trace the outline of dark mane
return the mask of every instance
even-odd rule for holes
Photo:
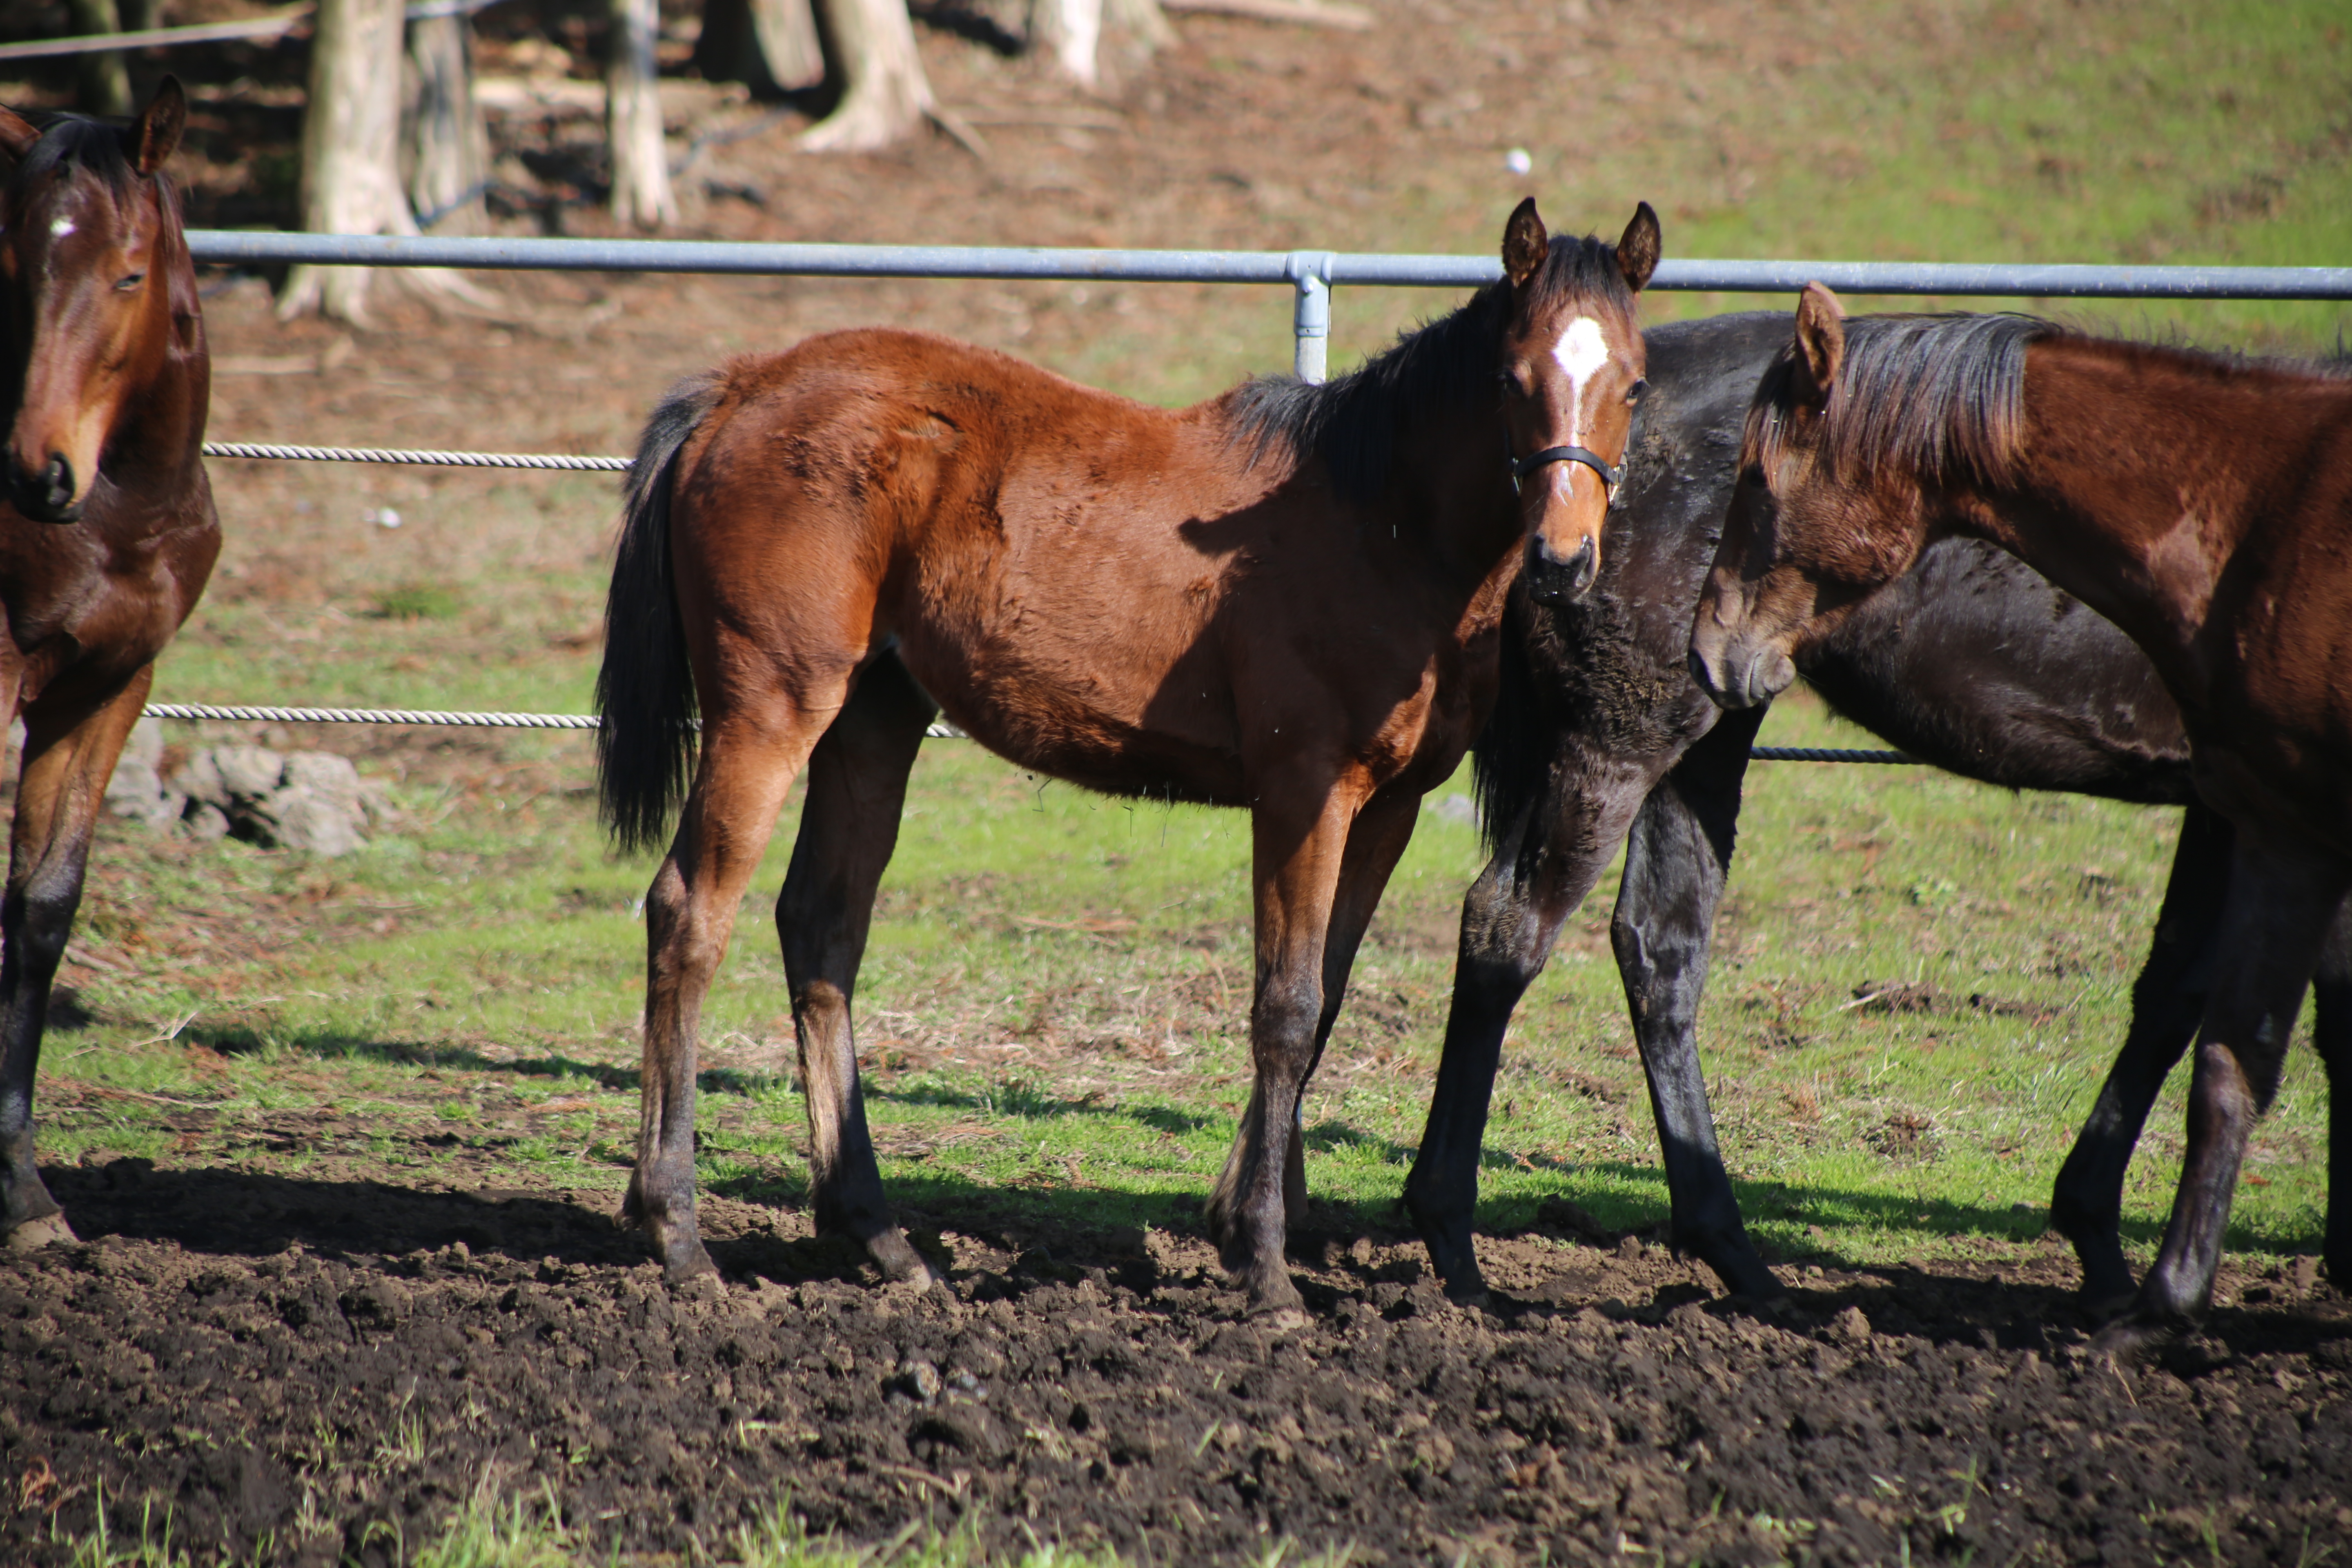
[[[121,128],[76,114],[60,114],[48,121],[37,142],[18,167],[16,177],[28,182],[53,173],[79,166],[104,181],[118,195],[127,195],[140,179],[125,146],[125,133]]]
[[[1281,447],[1303,460],[1309,455],[1321,458],[1340,497],[1360,502],[1377,495],[1386,482],[1392,450],[1401,429],[1429,409],[1491,396],[1511,293],[1507,282],[1484,286],[1461,308],[1401,335],[1395,344],[1347,374],[1317,385],[1286,375],[1253,378],[1230,394],[1231,439],[1247,447],[1253,466]],[[1580,238],[1554,237],[1546,264],[1530,282],[1533,304],[1542,309],[1570,294],[1597,295],[1617,301],[1630,315],[1633,300],[1616,264],[1614,246],[1593,237]]]
[[[2026,350],[2032,342],[2063,334],[2063,329],[2040,318],[2012,313],[1854,317],[1844,321],[1844,353],[1822,422],[1821,457],[1835,473],[1852,474],[1889,463],[1933,480],[1967,476],[1999,483],[2014,459],[2021,424]],[[1743,447],[1769,464],[1781,457],[1794,359],[1793,347],[1779,355],[1761,381],[1744,431]]]

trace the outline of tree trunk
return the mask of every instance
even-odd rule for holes
[[[487,132],[473,93],[474,72],[470,19],[454,15],[420,19],[409,25],[409,59],[415,79],[413,160],[408,181],[409,198],[420,226],[444,234],[470,235],[485,232],[486,214],[483,198],[489,161]]]
[[[679,215],[669,180],[655,56],[658,15],[656,0],[610,0],[611,34],[607,67],[607,124],[612,169],[611,206],[617,222],[643,229],[654,229],[677,221]]]
[[[299,202],[303,226],[309,231],[356,235],[414,235],[418,232],[400,181],[401,75],[392,65],[402,58],[403,0],[320,0],[312,46],[308,97],[302,133]],[[290,272],[278,308],[281,321],[313,310],[366,328],[369,294],[377,286],[405,290],[430,300],[494,306],[494,299],[458,274],[439,270],[302,266]]]
[[[934,100],[920,62],[906,0],[824,0],[827,26],[845,90],[831,116],[803,133],[799,143],[804,150],[857,152],[879,149],[909,135],[934,109]]]
[[[127,118],[133,110],[124,55],[117,50],[81,55],[77,61],[77,103],[81,112]],[[68,0],[67,8],[71,32],[78,37],[122,32],[123,28],[115,0]]]
[[[708,0],[692,64],[707,80],[744,82],[759,94],[795,91],[822,84],[826,66],[811,0]]]
[[[1049,53],[1058,74],[1092,92],[1102,86],[1098,56],[1105,16],[1105,0],[1031,0],[1028,33],[1031,47]]]
[[[301,146],[300,205],[303,227],[313,232],[364,235],[416,233],[398,180],[399,75],[386,67],[400,57],[403,0],[320,0],[315,29]],[[313,310],[357,324],[367,324],[367,300],[373,268],[302,267],[290,273],[278,310],[282,320]]]

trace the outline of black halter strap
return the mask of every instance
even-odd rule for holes
[[[1622,470],[1581,446],[1558,446],[1543,449],[1524,458],[1511,458],[1507,437],[1507,451],[1515,493],[1521,491],[1524,479],[1539,468],[1553,462],[1579,463],[1595,471],[1601,479],[1608,490],[1612,491],[1622,482]]]

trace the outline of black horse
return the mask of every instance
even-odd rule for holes
[[[1731,858],[1743,777],[1762,710],[1722,713],[1685,668],[1694,605],[1716,552],[1747,411],[1761,374],[1791,340],[1787,314],[1769,311],[1670,324],[1648,331],[1647,387],[1598,580],[1581,599],[1516,589],[1505,628],[1502,689],[1476,756],[1479,798],[1492,859],[1465,899],[1454,998],[1426,1128],[1404,1201],[1451,1295],[1484,1290],[1470,1237],[1481,1144],[1504,1033],[1516,1005],[1546,963],[1558,931],[1631,833],[1611,932],[1662,1140],[1675,1247],[1706,1262],[1735,1294],[1769,1297],[1780,1289],[1748,1239],[1717,1145],[1694,1037],[1713,918]],[[2203,1009],[2210,945],[2231,858],[2231,827],[2195,799],[2180,718],[2144,655],[2114,626],[1993,545],[1955,539],[1932,546],[1908,575],[1874,596],[1800,668],[1832,708],[1923,761],[1987,783],[2188,808],[2149,958],[2135,985],[2133,1021],[2118,1058],[2056,1183],[2051,1218],[2082,1259],[2084,1300],[2100,1311],[2128,1302],[2134,1287],[2119,1236],[2122,1184],[2133,1147],[2166,1075],[2191,1040]],[[2340,916],[2318,974],[2316,1045],[2331,1079],[2352,1066],[2352,921]],[[2352,1212],[2331,1202],[2352,1172],[2352,1115],[2332,1092],[2326,1261],[2333,1279],[2352,1281]]]

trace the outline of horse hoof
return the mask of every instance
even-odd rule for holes
[[[865,1245],[869,1258],[880,1270],[887,1282],[914,1284],[918,1286],[945,1288],[946,1281],[922,1255],[907,1240],[902,1231],[893,1226],[874,1235]]]
[[[2088,1348],[2092,1354],[2120,1363],[2132,1362],[2174,1341],[2182,1326],[2176,1322],[2156,1321],[2138,1313],[2117,1318],[2092,1338]]]
[[[1294,1282],[1284,1272],[1270,1283],[1253,1283],[1249,1285],[1245,1316],[1254,1321],[1262,1321],[1279,1318],[1286,1314],[1296,1314],[1303,1324],[1307,1320],[1305,1301]]]
[[[1484,1307],[1491,1304],[1492,1298],[1491,1291],[1479,1274],[1474,1272],[1465,1279],[1447,1281],[1444,1288],[1444,1294],[1448,1300],[1457,1305]]]
[[[681,1290],[693,1282],[705,1278],[715,1279],[719,1270],[698,1238],[689,1237],[681,1244],[665,1249],[664,1274],[666,1283],[674,1290]]]
[[[25,1252],[54,1245],[76,1243],[79,1239],[61,1213],[24,1221],[7,1233],[5,1245],[8,1250]]]
[[[725,1295],[725,1287],[716,1270],[693,1274],[673,1285],[675,1294],[683,1299],[698,1301],[716,1301]]]

